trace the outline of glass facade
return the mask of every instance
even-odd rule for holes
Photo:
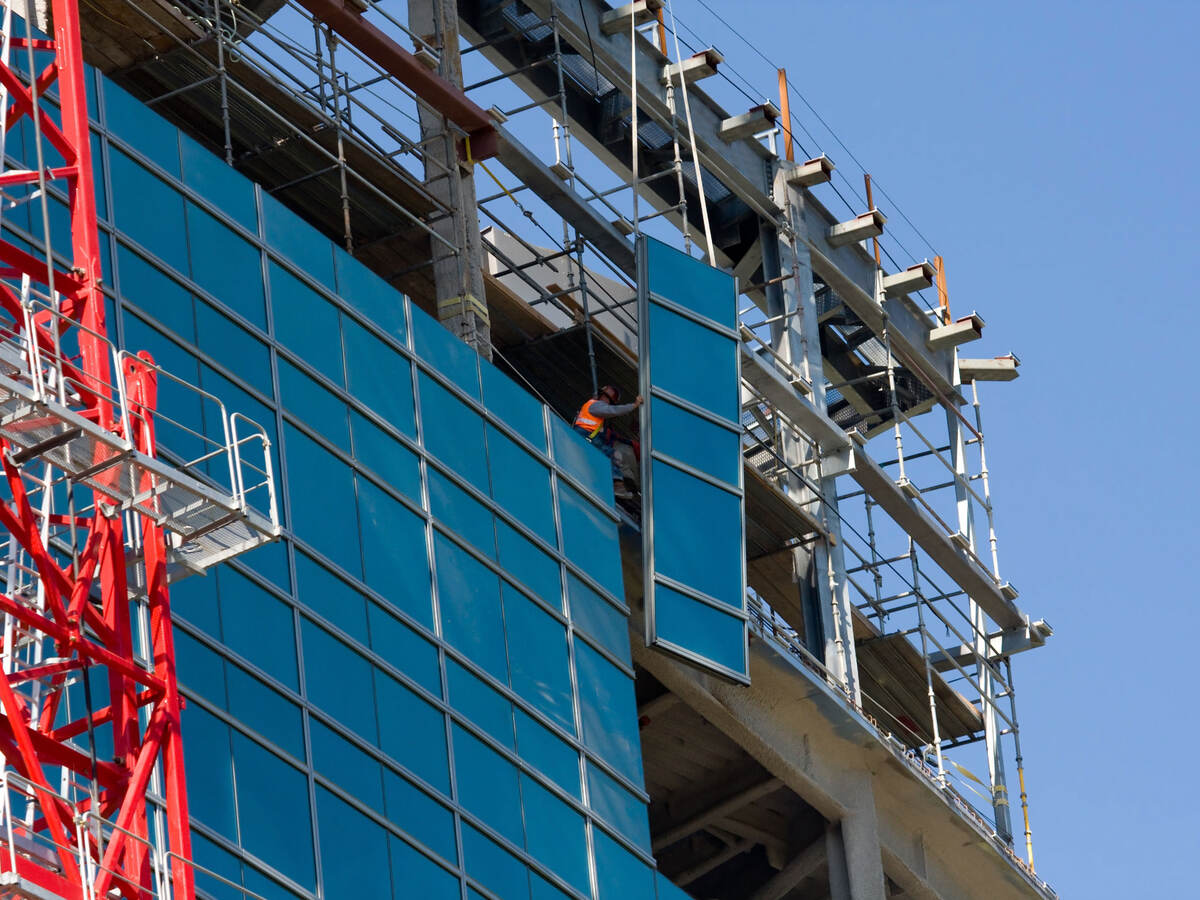
[[[605,457],[586,445],[539,403],[281,203],[94,72],[90,89],[111,337],[132,349],[148,349],[160,364],[265,426],[271,437],[287,526],[284,540],[173,588],[196,862],[265,897],[456,898],[631,900],[679,895],[653,871],[617,536]],[[202,435],[219,426],[165,383],[159,395],[162,413]],[[28,246],[43,235],[39,206],[28,203],[3,218],[7,237]],[[216,898],[238,895],[215,879],[201,877],[199,887]],[[50,202],[52,240],[62,236],[61,197]]]

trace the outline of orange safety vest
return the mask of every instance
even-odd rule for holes
[[[574,427],[584,431],[589,439],[595,437],[604,426],[604,419],[591,414],[591,406],[598,401],[592,398],[584,403],[574,421]]]

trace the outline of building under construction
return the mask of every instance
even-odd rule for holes
[[[753,84],[687,23],[663,0],[611,7],[601,0],[216,0],[10,0],[0,13],[0,401],[3,664],[0,692],[0,897],[549,900],[852,900],[1055,897],[1036,873],[1011,658],[1050,637],[1001,572],[979,384],[1015,379],[1019,360],[987,347],[982,317],[951,308],[942,258],[887,222],[867,177],[838,168],[809,134],[795,83]],[[645,399],[591,428],[582,404]]]

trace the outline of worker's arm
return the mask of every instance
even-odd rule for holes
[[[640,395],[633,403],[621,404],[610,404],[602,400],[598,400],[593,403],[590,408],[590,412],[594,415],[601,418],[609,418],[624,415],[638,408],[642,402]]]

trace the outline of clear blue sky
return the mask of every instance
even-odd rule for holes
[[[1197,611],[1196,389],[1199,380],[1194,282],[1200,196],[1193,158],[1200,142],[1197,51],[1200,7],[1186,2],[869,2],[850,4],[793,0],[707,1],[781,66],[843,141],[946,258],[952,309],[960,315],[976,308],[988,323],[976,356],[1016,352],[1023,364],[1018,382],[986,386],[984,413],[1003,572],[1021,591],[1022,607],[1056,627],[1052,642],[1015,665],[1039,872],[1066,898],[1200,896],[1194,868],[1200,845],[1194,756]],[[774,98],[773,70],[693,0],[675,0],[677,16],[720,49],[765,95]],[[859,184],[858,169],[808,111],[794,107],[830,156]],[[929,253],[905,234],[902,238],[919,258]],[[877,204],[896,221],[895,206],[876,195]]]

